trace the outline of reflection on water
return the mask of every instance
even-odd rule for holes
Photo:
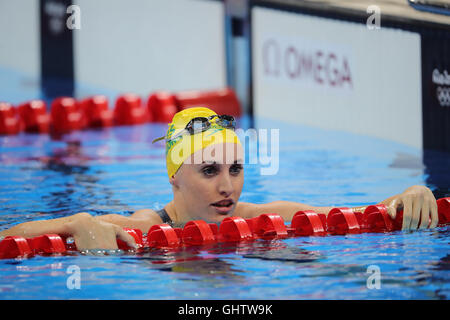
[[[192,281],[207,282],[217,287],[222,286],[224,281],[228,281],[237,282],[242,281],[246,282],[248,277],[252,276],[243,268],[239,268],[239,262],[243,259],[257,259],[287,263],[295,263],[300,264],[317,262],[321,258],[321,254],[317,252],[312,252],[296,247],[290,247],[280,240],[259,240],[255,241],[221,243],[199,246],[184,247],[175,249],[148,249],[134,256],[122,258],[134,264],[145,265],[149,268],[170,273],[181,274],[179,278],[183,281]]]
[[[284,247],[277,250],[271,250],[263,251],[259,252],[257,251],[244,255],[245,258],[250,258],[285,262],[300,263],[309,263],[318,261],[322,255],[316,252],[311,252],[307,250],[301,248],[295,247]]]

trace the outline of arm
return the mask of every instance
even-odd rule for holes
[[[154,210],[148,209],[142,209],[135,212],[129,217],[117,214],[109,214],[105,215],[97,216],[95,218],[102,221],[111,223],[122,227],[123,228],[127,228],[140,229],[143,233],[147,233],[151,226],[162,223],[161,218],[156,214]]]
[[[30,238],[45,234],[53,233],[63,235],[70,235],[70,224],[77,220],[83,216],[90,216],[90,214],[83,212],[70,216],[56,219],[32,221],[19,224],[7,230],[0,231],[0,236],[4,237],[9,236],[21,236],[26,238]],[[119,226],[123,228],[130,228],[139,229],[146,233],[152,225],[162,223],[158,215],[156,215],[154,211],[149,209],[144,209],[137,211],[128,217],[117,214],[110,214],[98,216],[93,216],[94,219]]]
[[[320,213],[327,214],[333,207],[316,207],[300,203],[288,201],[274,201],[274,202],[263,204],[258,204],[239,202],[236,212],[236,215],[240,216],[244,218],[253,218],[265,213],[276,213],[280,215],[285,221],[291,221],[295,213],[299,211],[311,210]]]
[[[27,222],[19,224],[9,229],[0,232],[0,237],[13,236],[21,236],[26,238],[30,238],[45,234],[53,233],[65,236],[73,236],[78,249],[82,250],[87,249],[99,248],[106,249],[117,249],[117,238],[122,240],[132,247],[136,245],[133,237],[123,230],[124,227],[141,229],[145,232],[154,224],[161,223],[159,217],[150,209],[136,211],[131,217],[127,217],[115,214],[99,216],[92,216],[88,213],[78,213],[72,216],[49,220],[43,220]]]
[[[412,186],[400,194],[388,198],[380,203],[386,205],[389,214],[394,220],[398,209],[403,209],[403,218],[402,229],[432,228],[436,227],[438,221],[438,217],[436,200],[431,190],[423,186]],[[316,207],[300,203],[285,201],[277,201],[265,204],[238,203],[236,214],[246,218],[250,218],[258,216],[265,213],[277,213],[286,221],[291,221],[294,215],[298,211],[311,210],[320,213],[327,214],[334,207]],[[363,212],[367,206],[350,208],[354,211]]]
[[[19,236],[29,238],[51,233],[63,235],[70,235],[70,224],[72,223],[84,215],[86,213],[79,213],[74,215],[67,217],[49,220],[44,220],[32,221],[23,223],[16,225],[9,229],[0,232],[0,236],[4,237],[9,236]]]

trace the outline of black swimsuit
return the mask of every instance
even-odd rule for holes
[[[155,212],[161,217],[161,218],[163,222],[164,223],[168,224],[173,227],[173,222],[170,217],[167,213],[165,209],[164,208]]]

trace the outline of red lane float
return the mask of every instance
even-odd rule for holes
[[[0,134],[5,135],[11,135],[19,133],[22,129],[20,120],[17,114],[17,110],[9,103],[4,102],[0,102]]]
[[[269,214],[263,214],[255,218],[245,219],[252,233],[255,238],[264,238],[268,239],[277,237],[282,238],[288,236],[288,230],[284,224],[283,218],[277,214],[271,213]]]
[[[66,251],[65,243],[59,235],[55,234],[44,234],[46,235],[39,236],[31,239],[27,239],[29,246],[34,254],[46,254],[65,253]]]
[[[31,256],[33,253],[26,239],[22,237],[16,236],[7,236],[4,240],[0,242],[0,259],[9,259],[19,257],[24,257]]]
[[[0,102],[0,135],[13,135],[23,131],[35,133],[45,133],[50,132],[57,135],[68,133],[72,131],[92,127],[106,127],[114,125],[136,125],[151,121],[168,123],[178,111],[193,107],[204,106],[210,108],[219,114],[227,114],[238,117],[242,114],[241,106],[234,91],[229,88],[215,90],[203,91],[186,91],[175,93],[160,91],[152,93],[148,99],[145,107],[142,103],[141,97],[134,94],[124,94],[118,97],[112,110],[108,108],[108,99],[100,94],[77,101],[71,97],[57,97],[51,102],[49,114],[47,110],[46,103],[41,100],[33,100],[20,104],[17,109],[7,102]]]
[[[179,110],[176,99],[175,95],[165,92],[155,92],[148,97],[147,104],[147,108],[152,117],[154,122],[158,122],[169,123],[171,122],[173,117]]]
[[[377,232],[389,232],[393,231],[397,229],[392,219],[389,215],[385,206],[383,205],[371,205],[373,206],[368,206],[364,212],[362,225],[362,229],[366,231]]]
[[[113,125],[114,116],[113,111],[109,109],[108,104],[108,100],[105,96],[99,95],[89,97],[80,101],[80,107],[85,116],[85,126],[94,128],[103,127],[109,127]]]
[[[150,247],[158,247],[156,248],[165,247],[175,247],[179,246],[181,242],[180,238],[180,234],[177,234],[176,230],[167,224],[161,224],[159,225],[155,225],[150,228],[147,234],[147,245]]]
[[[250,240],[254,239],[253,234],[247,222],[243,218],[239,217],[226,217],[221,223],[218,232],[218,240],[222,242],[233,242]]]
[[[51,112],[52,130],[57,133],[65,133],[70,132],[75,130],[79,130],[83,129],[84,122],[86,122],[77,102],[74,98],[68,97],[59,97],[52,101],[51,108]]]
[[[450,223],[450,197],[446,198],[442,198],[437,200],[437,204],[439,216],[439,224],[446,224]]]
[[[182,240],[184,244],[191,245],[200,245],[205,244],[212,243],[216,241],[216,236],[213,231],[218,230],[209,224],[202,220],[194,220],[196,221],[191,221],[186,224],[183,229],[182,236]]]
[[[345,208],[334,208],[328,213],[327,218],[327,231],[332,234],[336,234],[341,235],[349,233],[351,234],[356,233],[361,233],[361,227],[355,214],[352,209],[343,207]]]
[[[396,218],[392,219],[389,215],[385,206],[380,204],[368,206],[364,212],[354,212],[348,208],[333,208],[327,215],[317,213],[313,211],[297,211],[293,217],[290,228],[286,226],[280,215],[273,213],[265,214],[249,219],[244,219],[240,217],[227,217],[218,225],[200,220],[190,221],[182,228],[173,228],[167,224],[161,224],[152,226],[144,237],[141,230],[125,228],[123,229],[135,239],[138,249],[147,248],[175,248],[194,245],[202,245],[220,242],[229,242],[250,241],[258,239],[281,239],[291,236],[298,236],[340,235],[367,232],[389,232],[401,229],[402,217],[402,211],[397,212]],[[77,249],[73,242],[69,243],[68,238],[53,234],[48,234],[30,239],[15,236],[6,237],[0,244],[0,259],[32,256],[38,254],[46,254],[63,253]],[[448,224],[450,215],[450,197],[437,200],[439,221],[440,225]],[[118,238],[117,243],[119,248],[123,250],[132,249],[123,241]]]
[[[45,133],[49,132],[50,124],[50,116],[47,112],[47,106],[45,102],[41,100],[32,100],[18,106],[18,111],[21,119],[24,126],[24,131],[28,132],[37,133]]]
[[[235,116],[241,116],[241,106],[234,91],[229,88],[207,91],[188,91],[176,93],[175,95],[179,109],[182,110],[192,107],[207,107],[219,114],[225,114]]]
[[[313,211],[307,210],[305,211],[298,211],[294,216],[291,222],[291,228],[293,228],[295,232],[295,235],[301,236],[318,235],[326,235],[326,214],[318,214]]]
[[[150,120],[149,115],[146,109],[142,104],[142,100],[138,95],[132,94],[125,94],[117,98],[114,110],[114,120],[117,125],[131,125],[142,124]]]
[[[280,215],[273,213],[268,214],[263,214],[257,217],[256,221],[253,225],[254,228],[253,231],[258,237],[265,238],[272,238],[274,237],[283,238],[288,236],[288,232],[283,220]]]

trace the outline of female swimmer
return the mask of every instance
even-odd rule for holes
[[[220,116],[208,108],[190,108],[177,113],[170,124],[165,138],[167,171],[174,198],[160,212],[149,209],[138,210],[130,216],[112,214],[93,216],[85,212],[66,217],[50,220],[25,222],[1,232],[0,236],[18,235],[29,238],[44,234],[54,233],[62,235],[71,235],[74,239],[78,249],[117,249],[117,237],[131,246],[135,246],[134,239],[123,228],[136,228],[146,232],[152,225],[166,223],[181,225],[188,221],[200,219],[218,223],[228,216],[239,216],[245,218],[251,218],[266,213],[278,213],[286,221],[290,221],[295,213],[300,210],[313,210],[319,213],[328,213],[332,207],[316,207],[300,203],[285,201],[279,201],[263,204],[238,202],[244,184],[243,165],[243,149],[234,131],[235,122],[231,116]],[[431,190],[424,186],[411,186],[403,192],[380,202],[387,206],[390,216],[394,219],[398,208],[404,208],[402,230],[437,227],[438,219],[436,200]],[[352,210],[363,211],[364,206]]]

